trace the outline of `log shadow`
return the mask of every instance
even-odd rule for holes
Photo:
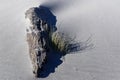
[[[63,61],[61,59],[62,55],[58,52],[52,51],[51,52],[47,54],[47,60],[45,64],[43,66],[42,71],[39,72],[39,78],[44,78],[48,77],[51,73],[54,73],[56,68],[61,64],[62,64]]]
[[[84,51],[89,50],[93,48],[94,48],[94,46],[91,42],[90,39],[91,41],[91,37],[85,41],[81,42],[79,42],[71,43],[69,48],[69,52],[65,54],[62,53],[54,50],[52,50],[48,53],[47,54],[47,60],[45,64],[43,66],[42,70],[39,74],[39,78],[44,78],[48,77],[51,73],[54,73],[56,68],[63,63],[64,60],[62,60],[63,57],[68,54],[76,54],[77,52],[81,52],[80,53]]]
[[[45,23],[47,23],[49,27],[54,27],[57,31],[56,24],[57,20],[55,15],[51,12],[49,8],[41,5],[38,7],[36,7],[35,11],[38,16],[41,20],[45,21]],[[43,25],[44,25],[44,24],[43,23]]]

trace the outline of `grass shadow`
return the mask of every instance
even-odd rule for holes
[[[68,54],[73,54],[75,52],[80,52],[93,49],[94,47],[94,45],[91,41],[91,36],[85,41],[83,41],[79,42],[75,41],[69,45],[69,50]]]

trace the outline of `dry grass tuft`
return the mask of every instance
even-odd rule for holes
[[[56,31],[56,32],[53,33],[51,38],[52,46],[55,50],[60,52],[64,54],[66,54],[69,50],[69,46],[71,42],[71,40],[68,35],[65,34],[61,32]]]

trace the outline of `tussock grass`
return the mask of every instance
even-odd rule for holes
[[[51,37],[52,47],[53,49],[62,53],[65,54],[69,52],[69,46],[71,42],[71,40],[68,35],[64,34],[66,33],[56,31],[56,32],[53,33]]]
[[[76,52],[83,51],[94,48],[94,44],[92,43],[91,42],[91,36],[85,41],[76,41],[76,36],[73,36],[69,35],[69,32],[68,34],[64,32],[54,31],[56,32],[53,32],[50,39],[51,39],[51,45],[50,43],[51,48],[59,53],[62,53],[62,55],[70,54]]]

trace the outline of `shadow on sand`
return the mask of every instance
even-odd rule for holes
[[[50,53],[47,53],[47,62],[43,65],[43,69],[42,70],[39,74],[39,78],[44,78],[48,77],[51,73],[54,73],[56,68],[61,64],[62,64],[64,60],[60,59],[63,58],[65,55],[70,54],[76,54],[77,52],[80,53],[91,49],[95,47],[92,46],[94,46],[90,41],[90,39],[87,40],[83,42],[77,42],[70,45],[69,52],[67,54],[63,55],[62,54],[62,53],[54,51],[55,50],[50,51]]]
[[[38,72],[39,78],[45,78],[49,76],[51,74],[49,73],[54,73],[56,68],[61,64],[62,64],[63,60],[60,59],[66,55],[67,54],[64,55],[62,55],[62,53],[54,51],[55,50],[51,50],[48,54],[47,52],[47,59],[45,64],[43,64],[43,66],[42,70]],[[57,20],[56,21],[56,16],[54,16],[50,10],[49,9],[49,8],[41,6],[40,7],[36,9],[36,12],[41,19],[42,17],[42,20],[46,21],[46,23],[50,25],[54,25],[54,27],[55,27]],[[69,47],[69,53],[68,54],[73,54],[77,52],[86,51],[84,50],[92,49],[93,48],[93,44],[91,44],[90,39],[89,37],[89,39],[83,42],[75,42],[70,44]],[[38,13],[43,13],[43,15],[42,15]],[[42,12],[39,12],[40,11]]]

